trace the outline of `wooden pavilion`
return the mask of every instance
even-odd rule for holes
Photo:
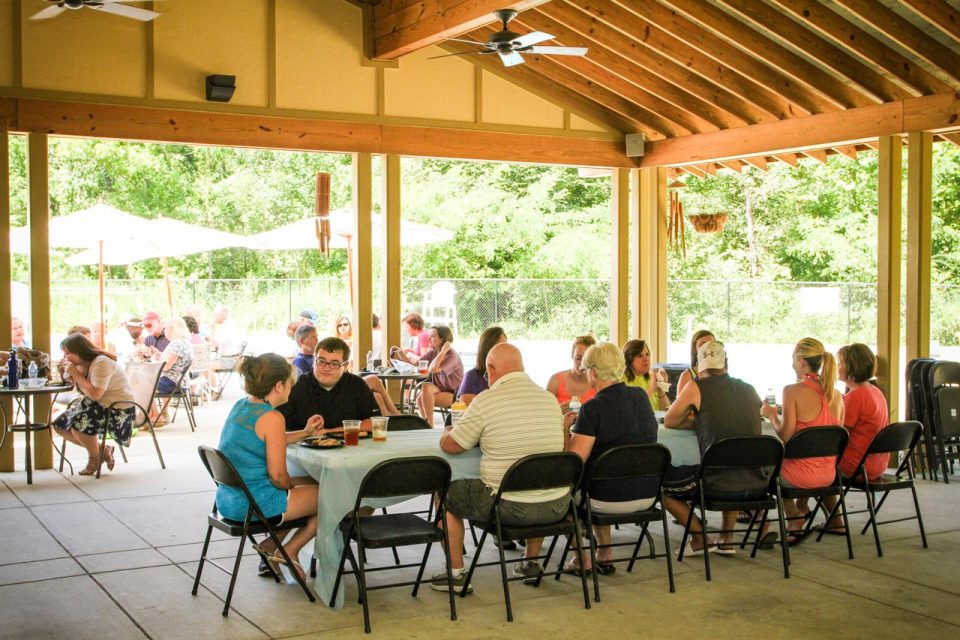
[[[960,144],[960,10],[952,0],[385,0],[218,0],[127,3],[161,15],[145,23],[85,6],[43,21],[30,18],[51,5],[47,0],[0,0],[0,137],[0,337],[10,334],[9,134],[28,134],[32,325],[37,345],[50,340],[48,142],[51,135],[352,153],[357,234],[354,318],[370,317],[372,264],[370,216],[375,186],[380,188],[384,215],[385,327],[389,343],[396,343],[400,322],[400,157],[421,156],[598,167],[612,172],[612,288],[610,336],[616,343],[635,335],[652,339],[659,354],[666,348],[666,184],[678,174],[704,175],[808,157],[822,162],[835,153],[853,157],[867,148],[879,151],[878,344],[881,383],[898,414],[901,292],[906,291],[906,357],[926,356],[929,348],[931,147],[935,139]],[[450,37],[483,42],[501,28],[490,13],[505,7],[521,11],[509,28],[518,33],[544,31],[556,37],[545,45],[588,47],[586,57],[524,54],[525,64],[505,67],[497,55],[471,55],[478,48]],[[236,75],[236,91],[229,103],[206,101],[203,81],[210,74]],[[901,282],[902,146],[907,143],[907,281]],[[51,466],[49,437],[37,434],[37,467]],[[356,348],[363,354],[371,341],[370,328],[359,322]],[[373,185],[372,156],[382,156],[382,185]],[[627,136],[643,135],[642,156],[627,150]],[[12,445],[0,450],[0,469],[12,468]]]

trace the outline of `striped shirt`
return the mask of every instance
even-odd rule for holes
[[[479,444],[482,450],[479,478],[496,493],[502,477],[513,463],[525,456],[540,453],[563,451],[563,416],[555,397],[535,384],[523,371],[505,374],[485,392],[476,396],[457,425],[449,434],[454,441],[466,450]],[[505,493],[504,498],[514,502],[533,503],[545,502],[564,497],[568,493],[563,489],[542,490]]]

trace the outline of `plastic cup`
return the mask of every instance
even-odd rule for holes
[[[428,372],[429,364],[429,360],[420,360],[418,364],[418,370],[421,375],[426,375]]]
[[[361,421],[357,420],[343,420],[344,440],[344,444],[347,446],[358,446],[359,442],[360,427]]]
[[[390,418],[379,416],[371,418],[372,424],[372,434],[374,442],[385,442],[387,438],[388,422]]]

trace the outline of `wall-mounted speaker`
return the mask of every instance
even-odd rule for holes
[[[236,76],[230,75],[215,75],[206,76],[206,100],[210,101],[225,102],[229,102],[233,95],[236,88]]]
[[[639,133],[635,134],[629,134],[625,136],[626,155],[629,157],[639,157],[644,155],[644,145],[645,139],[643,133]]]

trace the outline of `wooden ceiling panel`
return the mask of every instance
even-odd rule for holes
[[[956,40],[960,40],[960,12],[942,0],[899,0],[902,4],[907,6],[918,16],[939,28],[945,34]]]

